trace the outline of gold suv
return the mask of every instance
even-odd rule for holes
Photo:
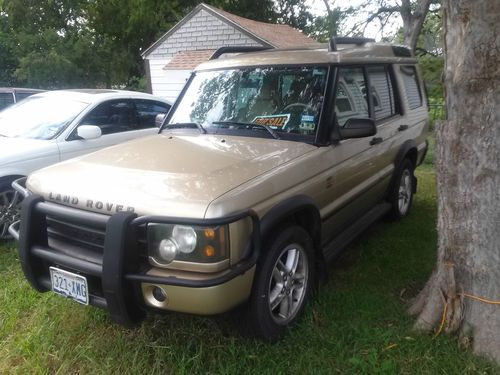
[[[48,167],[14,183],[15,188],[24,195],[20,221],[9,229],[19,240],[19,255],[25,276],[38,292],[52,291],[80,303],[105,308],[114,321],[130,326],[140,322],[148,311],[166,310],[205,315],[222,313],[244,303],[242,322],[256,336],[275,341],[300,315],[324,264],[334,259],[347,244],[372,223],[386,214],[399,219],[408,214],[416,188],[415,167],[421,163],[427,149],[427,103],[415,60],[407,48],[359,38],[334,38],[325,49],[266,50],[244,47],[223,48],[195,70],[157,134]]]

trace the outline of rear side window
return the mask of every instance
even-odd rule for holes
[[[114,100],[112,101],[106,102],[99,105],[87,115],[81,124],[88,125],[94,125],[100,127],[103,135],[123,132],[137,129],[137,122],[134,105],[130,100]]]
[[[418,81],[416,69],[414,66],[401,66],[400,68],[405,88],[408,104],[410,109],[415,109],[422,106],[422,96]]]
[[[16,101],[20,101],[36,93],[37,92],[16,92]]]
[[[4,108],[9,106],[14,103],[14,98],[12,93],[0,93],[0,110]]]
[[[375,66],[371,67],[368,67],[368,74],[371,85],[371,92],[374,110],[375,120],[383,120],[396,114],[394,91],[390,75],[387,66]]]
[[[170,109],[170,105],[161,102],[144,100],[135,100],[135,104],[137,112],[138,118],[139,128],[148,128],[155,127],[155,119],[158,114],[167,114]]]

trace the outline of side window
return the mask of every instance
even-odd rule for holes
[[[113,100],[100,104],[89,113],[81,122],[82,125],[94,125],[100,127],[103,135],[135,130],[137,127],[137,120],[133,103],[129,100]]]
[[[12,93],[0,93],[0,110],[14,103],[14,98]]]
[[[369,118],[368,104],[364,93],[366,85],[363,70],[362,68],[340,68],[338,72],[338,77],[337,90],[335,98],[335,108],[337,121],[340,126],[344,126],[346,122],[349,118]]]
[[[422,106],[422,96],[418,80],[416,69],[414,66],[401,66],[400,68],[405,88],[408,103],[410,109],[415,109]]]
[[[36,93],[34,92],[16,92],[16,101],[18,102]]]
[[[390,75],[387,66],[373,66],[368,68],[368,74],[371,87],[371,92],[374,108],[375,120],[382,120],[392,116],[396,113],[395,104],[394,91]]]
[[[155,127],[155,119],[158,114],[167,114],[170,109],[170,105],[161,102],[144,100],[139,99],[134,101],[137,113],[138,123],[138,128],[140,129],[151,128]]]

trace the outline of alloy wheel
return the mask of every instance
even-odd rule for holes
[[[277,324],[286,324],[292,320],[300,309],[307,291],[308,273],[308,258],[305,250],[300,244],[291,244],[282,251],[274,266],[272,275],[269,284],[268,302],[272,317]]]
[[[0,239],[7,239],[11,238],[11,237],[8,231],[9,226],[20,219],[20,203],[22,199],[20,195],[17,191],[11,190],[0,192]]]

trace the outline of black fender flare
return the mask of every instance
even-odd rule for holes
[[[272,207],[261,219],[260,230],[261,238],[264,238],[269,235],[273,227],[299,212],[305,210],[310,216],[310,223],[308,223],[308,228],[304,228],[310,233],[316,248],[320,249],[321,237],[321,218],[319,210],[314,201],[309,196],[303,195],[298,195],[286,199]]]
[[[396,155],[394,162],[394,169],[388,189],[386,196],[388,197],[393,189],[395,181],[398,175],[399,170],[404,160],[411,151],[414,150],[416,156],[418,155],[417,146],[415,140],[411,139],[404,142],[400,147]],[[416,191],[416,180],[413,181],[414,189]],[[415,167],[417,161],[415,158],[414,163]]]

